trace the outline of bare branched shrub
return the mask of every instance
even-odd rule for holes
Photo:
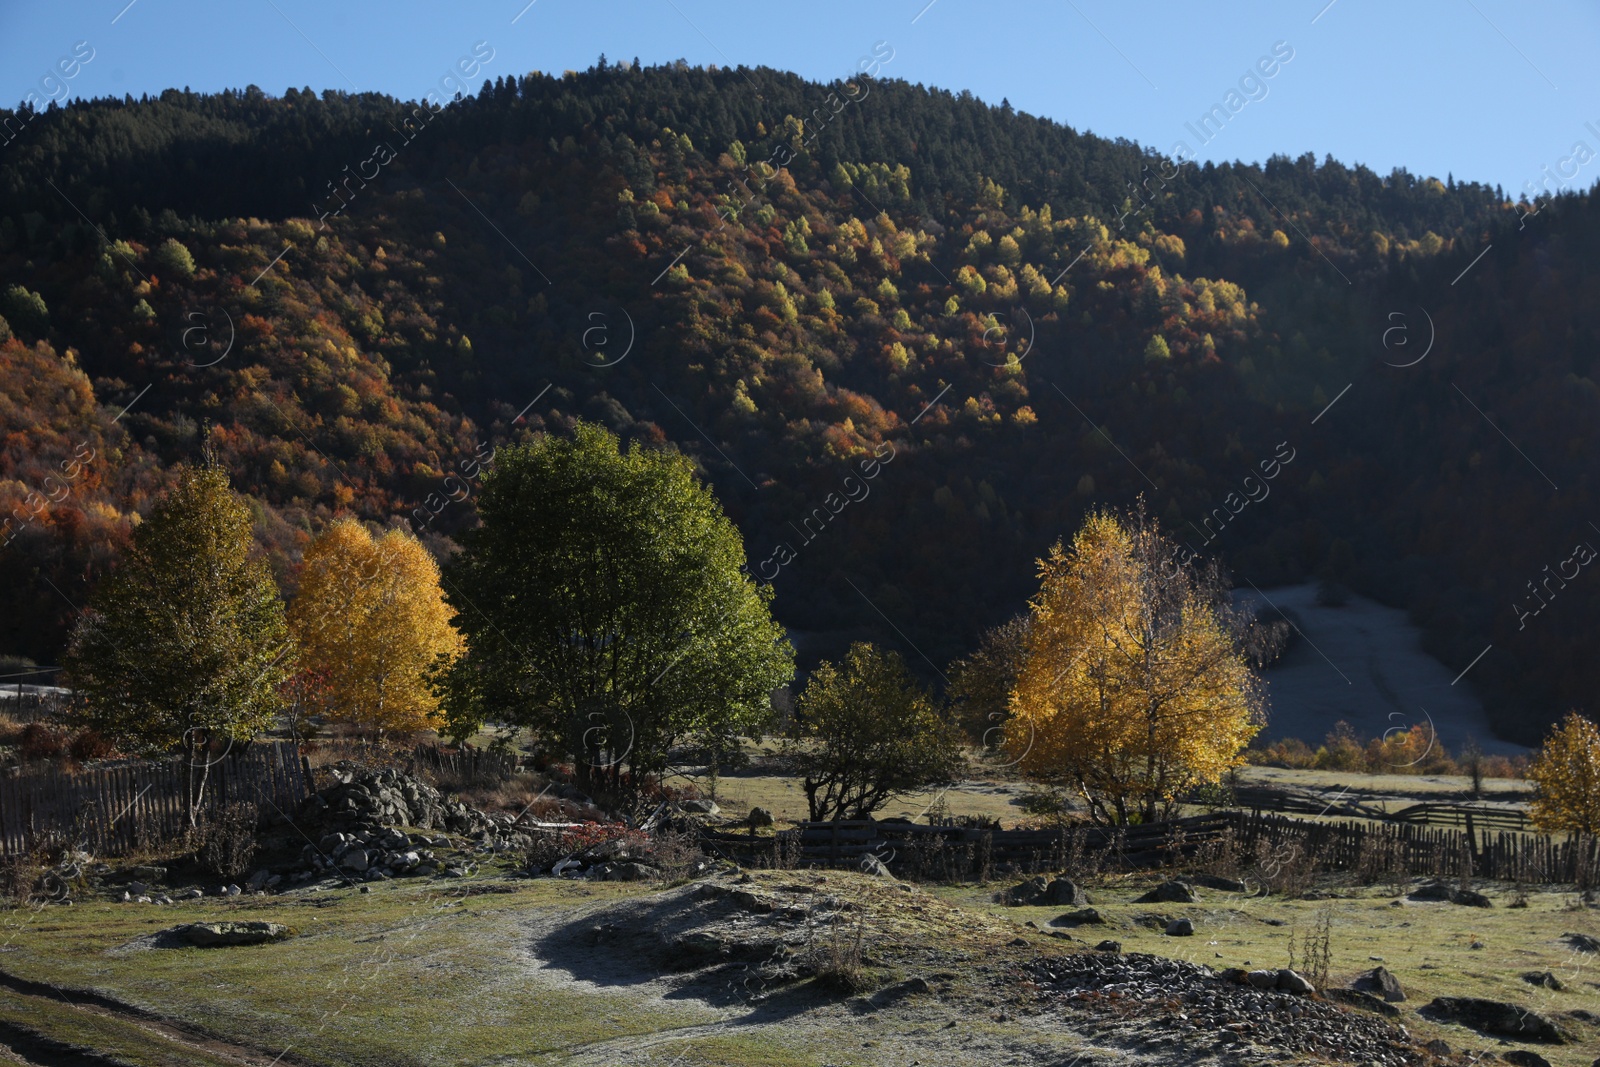
[[[671,883],[687,880],[695,874],[706,858],[700,847],[699,835],[692,830],[667,829],[657,832],[652,839],[654,865],[660,870],[664,880]]]
[[[1368,833],[1361,838],[1360,853],[1357,865],[1357,880],[1364,885],[1382,884],[1392,890],[1392,895],[1399,895],[1408,881],[1403,841],[1391,835],[1379,833]]]
[[[35,850],[27,850],[0,856],[0,905],[9,908],[23,908],[37,903],[37,888],[44,866],[44,856]]]
[[[853,926],[835,920],[829,924],[824,935],[819,938],[814,937],[807,950],[805,961],[817,984],[848,994],[860,993],[870,986],[865,972],[863,948],[865,917],[859,913]]]
[[[772,840],[772,859],[771,866],[775,869],[785,870],[798,868],[802,857],[800,838],[798,832],[790,832],[775,834]]]
[[[1316,922],[1311,931],[1301,939],[1299,956],[1297,960],[1295,932],[1291,931],[1288,948],[1289,969],[1297,971],[1319,990],[1327,986],[1331,962],[1331,909],[1325,906],[1318,910]]]
[[[225,879],[237,879],[245,874],[259,846],[256,833],[259,817],[256,805],[249,803],[234,803],[210,812],[193,834],[195,860],[205,871]]]
[[[1316,855],[1299,841],[1286,841],[1274,846],[1262,838],[1256,842],[1254,861],[1256,872],[1271,892],[1292,897],[1302,895],[1312,887],[1316,868]]]
[[[1191,866],[1198,872],[1237,880],[1242,868],[1242,857],[1240,845],[1232,827],[1227,827],[1219,837],[1202,843],[1195,852]]]

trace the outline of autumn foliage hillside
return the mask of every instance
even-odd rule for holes
[[[1594,665],[1560,651],[1594,628],[1572,616],[1535,642],[1506,632],[1503,606],[1583,524],[1595,434],[1593,271],[1579,255],[1595,211],[1571,197],[1531,218],[1497,189],[1303,159],[1175,168],[1148,149],[885,77],[822,86],[771,70],[599,67],[578,75],[494,77],[493,81],[435,115],[375,94],[245,91],[88,102],[40,115],[0,157],[0,418],[0,489],[13,521],[0,562],[6,597],[28,609],[0,620],[0,649],[53,660],[74,609],[176,462],[195,457],[201,422],[238,487],[257,501],[257,537],[286,583],[303,545],[338,514],[413,526],[438,553],[471,521],[475,474],[496,446],[582,418],[695,455],[746,537],[752,570],[777,585],[776,611],[811,658],[864,636],[896,645],[930,678],[990,625],[1018,611],[1033,584],[1033,560],[1095,505],[1146,502],[1167,527],[1258,585],[1323,576],[1415,609],[1441,658],[1462,667],[1493,639],[1481,676],[1507,729],[1600,691]],[[1421,306],[1439,323],[1441,355],[1406,371],[1381,342],[1389,311]],[[1519,415],[1510,436],[1545,459],[1561,494],[1553,498],[1462,398]],[[1266,497],[1243,506],[1246,477],[1294,453]],[[59,493],[44,483],[85,441],[93,453]],[[1497,250],[1456,288],[1451,280],[1492,239]],[[1544,307],[1538,323],[1519,316],[1516,291]]]

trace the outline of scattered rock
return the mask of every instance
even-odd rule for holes
[[[1437,997],[1422,1010],[1424,1014],[1444,1021],[1456,1023],[1484,1033],[1545,1043],[1564,1044],[1567,1037],[1552,1021],[1537,1013],[1517,1005],[1480,998],[1462,997]]]
[[[1245,981],[1254,988],[1263,990],[1276,989],[1278,982],[1278,972],[1274,970],[1259,969],[1250,971],[1245,974]]]
[[[623,862],[607,865],[604,869],[603,880],[612,881],[640,881],[649,880],[655,877],[657,872],[650,867],[638,862]]]
[[[1082,888],[1065,875],[1046,880],[1046,876],[1036,876],[998,894],[996,899],[1002,903],[1013,906],[1075,906],[1091,903]]]
[[[365,872],[370,864],[368,853],[362,848],[350,848],[338,859],[339,866],[346,870],[358,873]]]
[[[219,922],[215,923],[194,923],[175,928],[171,932],[193,945],[208,947],[259,944],[284,940],[295,935],[292,928],[280,924],[268,922]]]
[[[1398,1018],[1401,1013],[1400,1009],[1387,1002],[1380,997],[1364,991],[1353,989],[1330,988],[1322,991],[1324,997],[1390,1018]]]
[[[1456,887],[1436,880],[1424,884],[1409,894],[1409,899],[1416,901],[1443,901],[1465,906],[1488,908],[1494,906],[1488,897],[1473,890]]]
[[[1193,936],[1194,928],[1192,921],[1187,918],[1178,918],[1171,921],[1165,928],[1166,936],[1182,937]]]
[[[1452,1052],[1450,1045],[1442,1039],[1433,1039],[1424,1044],[1423,1048],[1435,1056],[1442,1058],[1446,1058],[1450,1056]]]
[[[1281,990],[1303,996],[1310,995],[1316,991],[1314,984],[1293,970],[1285,968],[1278,971],[1276,987]]]
[[[685,812],[696,814],[713,815],[720,814],[721,808],[716,802],[706,799],[695,798],[682,800],[678,802],[679,809]]]
[[[1100,952],[1115,953],[1121,953],[1122,949],[1120,942],[1113,940],[1104,940],[1096,945],[1096,951]]]
[[[1248,891],[1248,886],[1242,881],[1211,874],[1200,873],[1188,876],[1186,880],[1191,884],[1226,892],[1243,893]]]
[[[1421,1064],[1415,1046],[1404,1031],[1388,1020],[1278,987],[1279,971],[1265,969],[1266,989],[1228,979],[1248,972],[1220,976],[1194,963],[1141,953],[1114,955],[1082,953],[1039,959],[1022,969],[1046,1010],[1093,1020],[1116,1032],[1118,1043],[1157,1047],[1166,1050],[1148,1061],[1176,1064],[1223,1063],[1266,1065],[1339,1062],[1349,1064]],[[1219,1056],[1213,1043],[1233,1047]]]
[[[1134,903],[1196,903],[1198,899],[1192,885],[1180,880],[1172,880],[1163,883],[1136,899]]]
[[[1108,922],[1095,908],[1087,907],[1057,916],[1053,921],[1054,925],[1104,925]]]
[[[1522,975],[1522,980],[1530,984],[1558,991],[1564,989],[1564,984],[1551,972],[1545,971],[1543,972],[1527,972]]]
[[[1379,996],[1386,1002],[1395,1003],[1405,1001],[1406,997],[1400,984],[1395,976],[1384,967],[1380,966],[1361,973],[1351,983],[1351,988]]]
[[[1512,1064],[1516,1067],[1552,1067],[1551,1063],[1544,1057],[1530,1050],[1517,1049],[1506,1052],[1502,1057],[1507,1063]]]
[[[1593,953],[1600,953],[1600,939],[1581,933],[1564,933],[1562,936],[1571,947],[1579,951]]]
[[[271,876],[270,870],[263,868],[254,872],[248,881],[248,885],[251,890],[259,890],[265,887]]]
[[[760,807],[752,807],[746,820],[751,827],[768,827],[774,825],[774,816],[767,810]]]
[[[878,857],[869,854],[863,856],[860,861],[859,868],[863,873],[886,878],[894,878],[888,867]]]

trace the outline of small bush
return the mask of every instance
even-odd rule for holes
[[[228,805],[211,813],[195,832],[195,860],[204,870],[223,879],[237,879],[245,874],[259,846],[256,835],[259,813],[254,803],[239,803]]]
[[[43,760],[60,758],[66,753],[67,735],[64,730],[39,722],[33,722],[23,727],[17,741],[18,754],[24,760]]]
[[[115,746],[95,729],[87,729],[74,736],[68,746],[68,751],[72,759],[80,763],[109,758],[117,752]]]

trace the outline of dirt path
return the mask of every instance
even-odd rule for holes
[[[0,991],[8,994],[6,1006],[19,1006],[36,1026],[0,1017],[0,1062],[9,1061],[39,1067],[126,1067],[129,1063],[222,1064],[253,1067],[307,1067],[305,1061],[286,1052],[255,1049],[220,1039],[188,1023],[166,1018],[93,991],[65,988],[21,978],[0,970]],[[112,1039],[101,1048],[89,1047],[72,1039],[87,1033]]]

